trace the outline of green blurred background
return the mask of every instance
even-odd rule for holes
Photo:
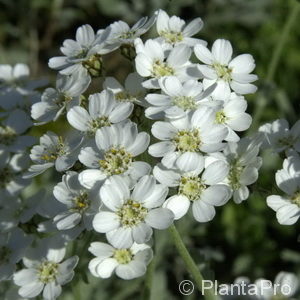
[[[300,49],[299,3],[290,0],[128,0],[0,0],[0,63],[14,64],[18,62],[26,63],[30,66],[33,77],[48,77],[53,84],[56,72],[47,67],[48,58],[60,55],[59,49],[64,39],[74,38],[77,27],[87,23],[92,25],[95,30],[105,27],[114,21],[121,20],[133,25],[141,16],[150,15],[156,10],[161,8],[188,21],[199,16],[204,20],[204,29],[197,35],[208,41],[210,46],[216,38],[225,38],[231,40],[235,54],[250,53],[254,56],[257,65],[256,72],[260,78],[258,84],[259,89],[256,94],[247,97],[249,105],[248,111],[254,118],[253,125],[249,131],[253,133],[262,123],[279,118],[285,118],[292,124],[299,118],[300,108]],[[274,186],[274,172],[281,167],[282,161],[277,155],[263,152],[264,162],[258,183],[251,188],[252,192],[251,198],[239,205],[231,202],[217,210],[217,215],[212,222],[205,224],[194,223],[188,216],[176,223],[188,248],[200,267],[205,263],[204,272],[208,278],[215,278],[221,282],[231,282],[238,276],[248,276],[253,280],[259,277],[273,279],[278,272],[283,270],[300,274],[299,233],[299,225],[289,226],[282,226],[277,223],[275,213],[266,206],[266,196],[272,193],[280,193]],[[184,297],[178,293],[178,285],[181,280],[190,278],[185,269],[182,261],[174,249],[167,232],[158,232],[155,237],[155,253],[156,257],[151,299],[180,299]],[[87,270],[82,270],[75,278],[74,283],[64,289],[63,299],[128,299],[134,298],[139,299],[144,295],[143,278],[127,282],[114,278],[110,280],[92,279]],[[106,59],[106,67],[109,74],[123,80],[130,65],[116,52]],[[91,257],[82,249],[86,261],[81,264],[82,268]],[[196,292],[186,299],[200,299]],[[79,243],[79,249],[84,247]]]

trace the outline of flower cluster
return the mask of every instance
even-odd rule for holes
[[[292,225],[296,223],[300,217],[300,158],[299,154],[300,150],[300,121],[297,121],[289,130],[289,125],[287,121],[283,119],[280,119],[273,122],[265,124],[259,128],[258,139],[262,144],[262,148],[270,149],[275,153],[277,153],[284,157],[283,168],[277,171],[275,176],[275,180],[278,187],[284,194],[283,196],[279,195],[271,195],[267,197],[267,205],[276,212],[276,216],[279,223],[283,225]]]
[[[217,210],[231,199],[238,204],[249,198],[249,186],[256,182],[262,161],[258,150],[268,141],[276,151],[286,151],[289,156],[284,162],[284,168],[276,174],[276,182],[287,196],[268,196],[267,204],[276,211],[281,224],[294,224],[300,216],[300,158],[292,150],[299,151],[298,124],[289,131],[285,121],[280,120],[261,128],[259,138],[239,136],[251,126],[252,119],[247,110],[245,95],[255,93],[257,76],[251,72],[255,69],[254,58],[249,54],[233,55],[232,45],[228,40],[217,39],[209,49],[205,40],[194,37],[202,29],[203,23],[199,17],[187,24],[181,19],[159,10],[150,18],[143,18],[131,27],[121,20],[95,32],[89,24],[77,28],[75,40],[66,39],[60,49],[63,55],[49,59],[49,67],[58,71],[55,87],[47,87],[41,95],[34,90],[42,83],[27,81],[28,69],[25,65],[0,66],[0,106],[5,110],[1,115],[0,142],[1,215],[0,222],[1,235],[0,244],[0,280],[12,279],[19,288],[19,296],[32,299],[41,293],[46,300],[56,299],[61,293],[61,286],[71,281],[78,261],[77,252],[68,247],[84,237],[86,241],[82,254],[87,250],[94,256],[87,266],[94,277],[108,278],[114,273],[120,278],[128,280],[144,275],[153,255],[151,247],[153,231],[166,229],[175,221],[185,216],[191,207],[193,218],[200,223],[209,222],[216,216]],[[103,77],[107,53],[118,51],[131,62],[135,71],[129,74],[123,84],[113,77]],[[65,125],[60,132],[48,131],[41,136],[38,144],[26,133],[34,125],[43,125],[52,122]],[[42,174],[44,179],[55,178],[56,182],[45,186],[38,193],[26,198],[23,190],[37,176]],[[146,41],[141,38],[152,26],[156,26],[157,36]],[[92,81],[102,76],[103,87],[92,93]],[[25,151],[34,144],[29,154]]]

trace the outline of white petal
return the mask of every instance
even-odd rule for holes
[[[272,195],[267,197],[267,205],[275,211],[276,211],[282,207],[290,203],[287,200],[280,196],[276,195]]]
[[[210,65],[212,64],[214,59],[211,52],[209,51],[207,47],[206,47],[201,44],[199,44],[195,46],[194,51],[197,58],[204,63]]]
[[[172,211],[166,208],[157,208],[152,210],[150,210],[145,219],[145,222],[152,227],[156,229],[165,229],[170,226],[173,221],[174,217],[174,215]]]
[[[231,43],[227,40],[221,39],[219,39],[215,41],[212,47],[212,53],[217,62],[218,62],[223,65],[227,65],[231,59],[233,50],[232,49]]]
[[[35,269],[22,269],[14,274],[13,279],[15,284],[19,286],[22,286],[27,285],[31,283],[36,280],[37,280],[38,277],[37,272]]]
[[[184,196],[180,195],[175,195],[167,199],[163,205],[163,207],[165,207],[171,210],[174,214],[175,218],[174,217],[175,220],[179,219],[184,216],[187,212],[189,208],[190,204],[190,202],[188,198]]]
[[[208,165],[208,166],[205,170],[202,175],[202,178],[206,184],[210,185],[220,183],[227,175],[229,171],[229,165],[226,163],[222,161],[216,161]]]
[[[88,189],[92,189],[95,185],[95,184],[100,182],[104,180],[106,178],[106,174],[99,170],[88,169],[83,171],[79,174],[78,178],[80,182],[84,187]]]
[[[109,232],[107,232],[106,237],[109,242],[110,243],[116,248],[127,248],[131,247],[133,243],[132,228],[128,227],[121,227],[119,228],[118,228]]]
[[[202,192],[200,201],[202,201],[209,205],[219,206],[223,205],[229,200],[231,196],[231,192],[228,186],[219,184],[221,185],[214,185],[209,187],[205,190]]]
[[[165,142],[161,142],[151,145],[148,150],[150,155],[156,157],[162,157],[171,152],[175,151],[176,147],[172,142],[164,141]]]
[[[255,63],[253,58],[252,55],[248,54],[243,54],[234,58],[229,64],[229,68],[232,68],[234,72],[241,73],[250,73],[254,70],[255,66]]]
[[[101,263],[100,262],[96,268],[96,272],[99,277],[104,278],[109,278],[112,274],[115,269],[118,265],[118,262],[113,258],[106,258],[108,259],[104,259]]]
[[[152,228],[148,225],[145,223],[141,223],[134,227],[133,228],[133,238],[136,243],[144,243],[150,240],[150,239],[152,235]]]
[[[83,108],[79,106],[74,106],[76,107],[71,108],[67,114],[67,117],[68,121],[72,127],[73,126],[76,129],[83,132],[88,130],[88,123],[90,120],[91,119],[87,111]]]
[[[199,222],[206,222],[210,221],[214,218],[215,214],[215,209],[213,205],[209,205],[204,202],[200,200],[197,200],[193,202],[192,207],[193,215],[195,219]]]
[[[47,300],[52,300],[57,298],[61,293],[62,289],[60,285],[56,284],[56,282],[54,281],[51,282],[46,284],[44,288],[43,294],[43,298]]]
[[[128,280],[144,275],[146,271],[146,267],[144,263],[137,261],[131,261],[130,263],[122,265],[118,265],[118,266],[116,269],[116,273],[119,277],[123,279]]]
[[[113,253],[115,249],[110,245],[106,243],[100,242],[93,242],[88,249],[89,253],[90,252],[95,256],[103,258],[107,258],[111,256],[112,256]]]
[[[35,297],[40,294],[44,287],[44,284],[41,282],[36,281],[24,286],[22,286],[19,290],[19,295],[25,298],[31,298]]]
[[[118,216],[115,213],[111,212],[103,211],[96,214],[93,220],[93,226],[96,231],[101,233],[105,233],[113,230],[119,227],[120,225],[120,220]]]
[[[201,30],[203,26],[203,22],[201,18],[197,18],[192,21],[185,27],[183,31],[183,35],[187,37],[190,37],[196,34],[197,33]]]
[[[277,211],[276,216],[278,220],[279,223],[283,225],[291,225],[296,223],[300,216],[300,211],[299,207],[295,204],[289,204],[284,206],[283,206]]]

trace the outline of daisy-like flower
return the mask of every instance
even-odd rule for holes
[[[103,127],[118,123],[128,118],[132,112],[134,106],[133,103],[126,102],[122,103],[116,101],[113,92],[105,90],[100,93],[90,95],[88,101],[88,111],[80,106],[76,106],[70,109],[67,115],[68,122],[76,129],[80,131],[85,133],[87,136],[94,137],[97,130]]]
[[[30,163],[29,156],[25,153],[14,154],[12,157],[6,150],[0,149],[0,191],[1,195],[6,197],[15,196],[26,186],[30,183],[30,179],[24,179],[23,176],[24,173],[27,169]]]
[[[136,73],[130,73],[125,80],[124,85],[123,87],[114,77],[106,77],[104,82],[103,84],[103,88],[110,90],[114,93],[116,101],[125,102],[132,102],[140,105],[144,105],[144,97],[146,93],[145,87],[144,89],[142,85],[143,78]]]
[[[92,275],[96,277],[107,278],[111,277],[112,273],[115,272],[117,276],[123,279],[128,280],[143,276],[145,274],[147,266],[151,260],[153,255],[152,249],[148,245],[144,244],[138,244],[134,243],[131,247],[125,248],[114,247],[106,243],[98,242],[92,242],[88,250],[97,258],[92,259],[89,264],[89,269]]]
[[[247,130],[250,126],[252,122],[252,118],[249,114],[245,113],[247,107],[247,103],[243,96],[239,96],[234,93],[231,93],[230,98],[225,100],[220,106],[216,106],[216,112],[215,119],[216,123],[225,125],[228,130],[228,135],[225,140],[232,142],[236,142],[240,140],[239,136],[234,132],[238,130],[238,132]]]
[[[279,153],[285,151],[286,155],[291,151],[295,150],[300,152],[300,119],[293,125],[291,129],[289,129],[289,123],[284,119],[278,119],[271,123],[267,123],[259,128],[259,132],[263,134],[263,148],[270,148],[274,151]]]
[[[203,152],[209,153],[218,151],[225,147],[222,142],[226,137],[228,133],[227,128],[220,124],[215,124],[215,112],[211,107],[202,106],[194,112],[187,113],[185,117],[167,122],[162,122],[158,121],[153,124],[151,132],[157,138],[163,141],[152,145],[149,148],[150,155],[157,157],[163,157],[162,162],[167,168],[172,168],[177,159],[184,153],[189,152],[196,152],[199,156]]]
[[[88,190],[81,186],[78,180],[78,173],[70,171],[62,177],[62,182],[58,183],[54,188],[53,193],[56,199],[60,202],[64,204],[64,211],[55,216],[54,221],[56,225],[59,230],[65,230],[73,228],[80,223],[84,224],[83,228],[90,230],[92,229],[92,220],[94,216],[99,210],[101,203],[99,196],[98,190]]]
[[[206,47],[207,42],[196,38],[191,38],[201,30],[203,26],[203,22],[201,18],[197,18],[192,21],[187,25],[186,25],[185,21],[176,16],[169,17],[169,16],[164,10],[159,10],[156,24],[156,28],[159,36],[158,41],[166,43],[172,45],[172,46],[180,44],[185,44],[189,46],[193,46],[199,43]]]
[[[154,119],[161,119],[165,117],[171,119],[185,117],[186,112],[193,111],[197,109],[201,103],[201,101],[207,97],[212,93],[215,86],[210,87],[205,91],[203,91],[203,87],[201,83],[196,80],[192,79],[182,83],[180,81],[177,77],[173,76],[168,77],[164,77],[159,80],[159,84],[164,94],[148,94],[146,97],[146,101],[150,103],[150,107],[146,109],[145,114],[147,118]]]
[[[226,148],[223,151],[225,158],[224,158],[230,166],[229,174],[228,175],[224,182],[229,185],[233,192],[233,198],[234,202],[239,203],[245,200],[249,197],[249,190],[247,186],[253,184],[257,180],[258,176],[258,170],[262,164],[262,159],[258,155],[259,151],[259,147],[252,142],[248,138],[243,138],[237,143],[232,142],[228,143]],[[222,159],[222,156],[218,157]]]
[[[253,57],[249,54],[243,54],[232,59],[232,47],[229,41],[223,39],[219,39],[214,42],[211,52],[202,44],[197,44],[194,49],[195,54],[199,60],[206,65],[198,65],[199,69],[204,77],[203,84],[205,88],[217,82],[217,86],[213,94],[216,98],[221,99],[228,98],[230,94],[230,88],[235,92],[239,94],[245,94],[254,93],[257,89],[255,85],[251,84],[252,82],[256,81],[258,77],[253,74],[249,74],[255,69],[255,63]]]
[[[199,222],[206,222],[211,221],[214,217],[216,212],[214,207],[223,205],[231,198],[231,192],[229,187],[223,184],[220,184],[228,174],[229,166],[223,160],[216,161],[210,164],[203,171],[203,161],[196,153],[186,153],[177,160],[177,169],[168,169],[161,165],[155,166],[153,172],[156,179],[164,185],[177,188],[177,193],[166,200],[163,206],[171,210],[174,214],[176,219],[183,217],[187,212],[191,204],[194,218]]]
[[[149,30],[155,22],[156,20],[156,12],[151,18],[145,17],[142,18],[137,22],[130,28],[128,24],[123,21],[117,21],[113,23],[109,26],[111,30],[109,34],[108,41],[106,42],[121,45],[133,46],[134,45],[134,41],[137,37],[138,38]]]
[[[26,249],[31,243],[33,239],[32,237],[26,236],[22,230],[18,228],[16,228],[10,232],[6,234],[1,234],[0,237],[0,282],[3,280],[9,280],[13,274],[16,268],[16,264],[20,261],[23,256]]]
[[[174,76],[178,77],[180,81],[185,81],[191,78],[191,73],[187,71],[189,67],[192,67],[192,64],[188,61],[192,53],[191,49],[185,45],[179,45],[175,47],[170,51],[164,51],[163,45],[157,41],[153,40],[147,40],[144,45],[141,40],[137,39],[135,43],[137,54],[135,61],[136,69],[139,74],[143,77],[151,78],[143,82],[142,84],[145,88],[150,89],[156,89],[160,88],[159,86],[158,79],[165,76]]]
[[[62,172],[72,167],[76,161],[80,150],[80,146],[82,139],[77,137],[70,140],[66,140],[61,136],[59,136],[52,132],[48,131],[47,133],[43,135],[40,139],[40,144],[33,147],[31,150],[30,158],[35,164],[30,167],[27,174],[23,177],[28,178],[36,176],[42,173],[48,169],[54,166],[58,172]]]
[[[41,293],[43,293],[43,299],[50,300],[56,299],[60,295],[62,290],[61,286],[71,281],[74,275],[73,269],[75,268],[78,262],[78,257],[76,256],[71,257],[64,261],[63,260],[66,250],[55,243],[50,243],[45,239],[40,241],[40,243],[44,242],[43,246],[39,246],[30,252],[23,258],[23,262],[26,268],[23,269],[15,273],[13,279],[16,285],[20,286],[19,295],[25,298],[32,298],[36,297]]]
[[[60,71],[59,72],[64,75],[70,75],[78,72],[82,72],[82,74],[88,74],[93,77],[97,77],[101,75],[102,67],[102,60],[101,55],[109,53],[117,47],[113,44],[107,44],[106,41],[110,31],[110,28],[100,31],[95,35],[93,28],[89,25],[83,25],[76,30],[76,40],[68,39],[64,41],[63,45],[60,49],[65,56],[54,57],[49,60],[49,67]]]
[[[0,232],[7,232],[13,228],[17,227],[20,224],[24,224],[30,220],[36,213],[36,209],[40,202],[43,192],[39,191],[39,192],[30,197],[23,198],[7,197],[2,197],[0,204]]]
[[[121,248],[129,248],[135,242],[140,244],[148,241],[152,235],[152,227],[158,229],[165,229],[170,226],[174,218],[174,215],[171,210],[161,207],[165,200],[168,193],[168,189],[165,185],[157,184],[154,176],[146,175],[141,178],[135,185],[132,192],[127,180],[119,176],[113,176],[101,187],[100,194],[103,204],[107,207],[107,211],[101,211],[94,217],[93,226],[96,231],[101,233],[105,233],[109,242],[116,247]]]
[[[21,135],[24,133],[33,125],[28,115],[22,110],[16,109],[9,114],[8,118],[4,120],[0,126],[0,147],[5,149],[9,152],[18,152],[23,150],[28,147],[33,145],[35,142],[35,138],[31,136],[25,135]]]
[[[72,107],[80,104],[80,97],[83,92],[87,89],[91,81],[89,77],[83,76],[81,72],[77,72],[73,75],[69,76],[63,76],[59,74],[56,81],[56,88],[47,88],[44,92],[41,97],[41,101],[33,105],[31,109],[31,114],[32,118],[36,120],[42,124],[52,121],[56,121],[63,112],[68,111]]]
[[[109,177],[112,175],[118,175],[125,176],[134,181],[143,176],[150,173],[150,165],[141,161],[134,161],[134,158],[146,150],[150,141],[150,136],[145,132],[138,133],[137,126],[134,122],[129,121],[112,125],[109,127],[102,127],[101,129],[97,130],[95,138],[97,148],[96,150],[91,147],[86,147],[82,149],[79,155],[79,161],[89,168],[89,169],[82,171],[79,175],[79,180],[82,185],[88,189],[92,189],[95,184],[102,183]]]
[[[286,194],[284,196],[276,195],[272,195],[267,197],[267,203],[269,207],[276,211],[276,216],[279,223],[283,225],[291,225],[296,223],[300,217],[300,175],[299,170],[300,160],[299,156],[291,156],[284,160],[283,169],[277,171],[275,177],[277,186]]]

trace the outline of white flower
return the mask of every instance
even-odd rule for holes
[[[232,47],[229,41],[222,39],[218,39],[214,43],[210,52],[205,46],[198,44],[194,47],[195,54],[199,60],[206,65],[198,65],[199,69],[204,76],[203,85],[206,88],[216,82],[217,86],[213,94],[216,98],[221,99],[228,98],[230,94],[230,88],[235,92],[239,94],[244,94],[255,93],[257,87],[250,83],[257,80],[257,76],[253,74],[249,74],[254,70],[255,66],[253,57],[249,54],[243,54],[232,59]]]
[[[200,39],[192,38],[192,36],[196,34],[201,30],[203,26],[203,22],[201,18],[197,18],[192,21],[186,26],[185,21],[176,16],[169,17],[167,13],[160,9],[158,13],[156,28],[160,38],[156,39],[160,42],[164,42],[172,45],[185,44],[189,46],[193,46],[199,43],[206,47],[206,42]]]
[[[27,106],[29,101],[30,106],[35,100],[38,93],[33,90],[44,85],[48,82],[45,80],[29,80],[28,76],[30,72],[28,66],[24,64],[16,64],[15,66],[5,65],[0,65],[0,105],[3,109],[8,110],[18,107],[22,107]]]
[[[9,280],[13,274],[16,268],[16,264],[20,261],[23,256],[26,249],[31,243],[33,239],[32,237],[26,236],[22,230],[18,228],[16,228],[10,232],[6,234],[1,234],[0,237],[0,282],[3,280]]]
[[[125,248],[112,247],[111,245],[105,243],[99,242],[93,242],[88,250],[97,258],[92,259],[89,264],[89,269],[92,274],[96,277],[107,278],[111,277],[112,273],[115,272],[117,276],[123,279],[128,280],[143,276],[145,274],[147,266],[151,260],[153,255],[152,250],[148,245],[144,244],[138,244],[134,243],[131,247]]]
[[[224,150],[225,159],[230,166],[229,173],[224,183],[228,184],[233,191],[233,199],[236,203],[240,203],[245,200],[249,197],[249,191],[247,186],[253,184],[257,180],[258,176],[258,170],[262,163],[262,158],[257,156],[259,152],[259,146],[255,145],[252,141],[246,138],[242,138],[238,143],[230,142]]]
[[[25,153],[21,153],[10,156],[9,153],[2,149],[0,149],[0,191],[1,195],[6,197],[13,196],[17,195],[22,189],[30,183],[30,180],[23,178],[23,173],[28,168],[30,161],[28,155]]]
[[[93,138],[97,130],[105,126],[109,126],[115,123],[118,123],[128,118],[132,112],[134,106],[133,103],[127,103],[129,102],[121,103],[116,101],[113,93],[109,90],[105,90],[100,93],[90,95],[88,101],[88,111],[80,106],[76,106],[70,109],[67,115],[68,122],[76,129],[87,134],[89,136]]]
[[[292,150],[296,150],[296,151],[300,152],[300,119],[293,125],[291,129],[289,129],[289,123],[284,119],[278,119],[271,123],[267,123],[259,128],[259,132],[263,134],[264,148],[270,148],[276,152],[280,152],[285,151],[286,154]]]
[[[171,120],[168,122],[161,122],[159,121],[154,123],[151,131],[154,136],[163,141],[158,143],[154,144],[149,147],[149,154],[155,157],[163,157],[162,163],[168,168],[172,168],[177,158],[184,153],[189,152],[194,152],[199,154],[200,156],[203,151],[209,153],[218,151],[225,147],[222,141],[226,137],[228,132],[226,127],[215,123],[215,113],[213,109],[205,106],[198,108],[195,112],[190,112],[184,117],[177,120]]]
[[[55,69],[60,70],[60,73],[64,75],[70,75],[78,72],[82,72],[82,74],[88,74],[91,76],[100,76],[102,68],[102,60],[101,55],[111,52],[116,46],[107,44],[106,40],[110,31],[110,27],[105,30],[98,31],[97,35],[95,35],[94,31],[90,25],[83,25],[76,30],[76,40],[68,39],[64,41],[63,45],[60,49],[65,56],[54,57],[49,60],[49,67]]]
[[[103,204],[107,207],[107,211],[100,211],[95,217],[93,221],[93,227],[98,232],[105,233],[108,240],[114,247],[121,248],[129,248],[135,242],[140,244],[148,241],[152,235],[152,227],[158,229],[164,229],[170,226],[174,217],[173,213],[169,209],[161,207],[168,193],[168,188],[162,185],[158,184],[153,176],[145,175],[135,185],[133,191],[131,191],[127,181],[123,178],[118,176],[113,176],[101,187],[100,194]]]
[[[3,197],[0,202],[0,232],[6,232],[19,225],[20,223],[23,224],[27,222],[35,215],[37,206],[38,206],[42,196],[43,192],[40,191],[30,197],[24,197],[20,198],[12,197],[6,197],[8,198]]]
[[[225,140],[232,142],[236,142],[240,140],[239,136],[234,132],[238,130],[238,132],[247,130],[250,126],[252,122],[252,118],[249,114],[245,113],[247,107],[247,103],[243,96],[239,96],[234,93],[231,93],[230,98],[224,101],[221,106],[216,106],[216,114],[215,119],[216,123],[221,124],[227,127],[228,131],[228,135]]]
[[[192,53],[191,49],[185,45],[179,45],[175,47],[170,51],[164,51],[163,47],[158,41],[152,40],[147,40],[143,46],[142,42],[138,38],[135,42],[136,46],[137,54],[135,61],[136,67],[137,72],[143,77],[151,77],[142,83],[145,88],[152,88],[156,89],[160,88],[158,83],[158,79],[165,76],[176,76],[181,81],[185,81],[191,78],[188,71],[188,67],[192,67],[192,64],[188,61]]]
[[[62,290],[61,286],[71,281],[74,275],[74,269],[78,261],[78,257],[74,256],[64,261],[63,260],[66,250],[55,243],[52,244],[42,240],[43,245],[33,250],[23,258],[23,262],[26,268],[23,269],[15,273],[13,279],[16,285],[20,286],[19,295],[26,298],[34,298],[43,292],[43,298],[47,300],[54,300],[60,295]]]
[[[59,136],[52,132],[48,131],[47,133],[43,135],[40,139],[40,145],[34,146],[31,150],[30,158],[35,164],[30,167],[27,174],[23,177],[28,178],[36,176],[42,173],[49,168],[55,166],[56,170],[59,172],[65,171],[73,166],[77,159],[80,148],[79,147],[82,141],[82,140],[77,137],[71,140],[67,140],[60,136]]]
[[[207,222],[213,219],[215,215],[215,210],[214,206],[220,206],[225,204],[231,197],[231,192],[228,186],[219,183],[227,176],[229,169],[229,165],[222,161],[216,161],[210,164],[204,169],[203,159],[199,159],[199,156],[194,153],[186,153],[177,160],[177,168],[173,169],[168,169],[161,165],[155,166],[153,172],[156,179],[163,184],[170,187],[176,187],[177,189],[176,195],[172,196],[166,200],[163,206],[173,211],[176,220],[183,217],[187,212],[191,204],[194,217],[198,222]]]
[[[285,193],[285,196],[273,195],[267,197],[267,202],[268,206],[272,208],[276,212],[276,216],[279,223],[283,225],[291,225],[296,223],[300,217],[300,178],[299,167],[300,161],[299,157],[291,156],[284,160],[283,169],[277,171],[275,177],[277,186]]]
[[[101,202],[97,190],[88,190],[81,186],[78,180],[78,173],[70,171],[62,177],[62,182],[58,183],[54,188],[53,193],[56,199],[65,205],[61,213],[57,214],[54,219],[55,224],[59,230],[65,230],[73,228],[78,224],[83,223],[84,225],[83,229],[85,228],[91,231],[92,227],[92,220],[94,216],[99,210]]]
[[[35,138],[31,136],[27,135],[20,135],[24,133],[33,125],[28,115],[22,110],[17,109],[9,113],[8,118],[3,121],[0,127],[0,147],[4,148],[9,152],[18,152],[23,150],[28,147],[33,145],[35,142]]]
[[[145,114],[147,118],[154,119],[160,119],[165,117],[171,119],[177,118],[184,117],[186,112],[197,109],[201,105],[201,101],[207,97],[213,92],[214,86],[210,87],[205,91],[203,91],[203,87],[201,83],[196,80],[191,79],[183,83],[175,76],[168,77],[164,77],[159,80],[159,84],[164,94],[148,94],[146,97],[146,101],[150,103],[150,107],[146,109]]]
[[[144,105],[144,97],[146,93],[145,87],[144,89],[142,85],[143,78],[136,73],[130,73],[125,80],[124,86],[123,86],[113,77],[106,77],[103,84],[103,88],[110,90],[115,94],[115,98],[117,101],[124,102],[132,102],[140,105]]]
[[[41,101],[33,105],[31,109],[31,114],[32,118],[36,120],[42,124],[52,121],[56,121],[61,114],[66,110],[68,111],[72,107],[80,104],[80,97],[83,92],[87,89],[91,81],[89,77],[83,76],[81,72],[77,72],[73,75],[69,76],[63,76],[59,74],[56,81],[56,88],[47,88],[44,92],[41,97]]]
[[[129,121],[128,122],[115,124],[109,127],[103,127],[97,131],[95,137],[97,149],[93,149],[92,147],[86,147],[82,149],[79,155],[79,161],[89,168],[89,169],[82,171],[79,175],[79,180],[82,185],[88,189],[92,188],[95,184],[102,183],[109,177],[112,175],[118,175],[125,176],[134,181],[144,175],[149,173],[151,168],[149,164],[141,161],[134,161],[134,157],[138,156],[146,150],[150,141],[150,136],[145,132],[138,133],[136,124]]]
[[[112,43],[120,45],[129,44],[133,45],[135,39],[138,38],[149,30],[156,20],[156,14],[154,14],[150,19],[147,17],[143,17],[130,28],[128,24],[123,21],[117,21],[111,24],[109,27],[111,30],[108,38],[107,43]]]

